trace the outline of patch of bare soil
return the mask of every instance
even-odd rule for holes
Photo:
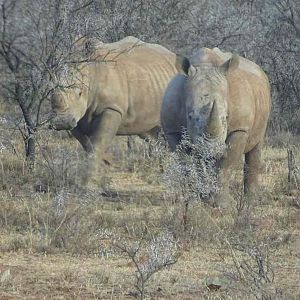
[[[136,266],[127,254],[116,249],[114,242],[119,237],[126,240],[127,245],[133,247],[142,240],[144,246],[138,258],[139,263],[148,261],[152,239],[162,232],[170,233],[177,245],[176,263],[157,272],[148,280],[145,289],[146,299],[252,299],[264,297],[291,299],[298,299],[300,295],[300,212],[297,203],[300,194],[298,187],[287,190],[286,149],[265,148],[263,154],[265,161],[261,179],[262,189],[248,202],[240,195],[241,167],[234,175],[232,189],[237,205],[223,211],[200,203],[192,203],[186,211],[185,202],[164,185],[159,163],[147,154],[147,145],[137,140],[137,148],[130,152],[124,145],[124,141],[117,141],[110,151],[114,154],[110,164],[105,167],[105,176],[100,189],[84,193],[72,188],[78,164],[71,163],[76,155],[75,150],[77,146],[67,138],[61,139],[51,137],[41,141],[50,149],[58,140],[61,144],[61,158],[57,158],[52,150],[43,157],[39,156],[36,173],[29,175],[25,172],[22,157],[22,144],[12,138],[0,157],[3,167],[0,196],[0,299],[135,299],[139,296],[136,286]],[[100,238],[99,232],[105,232],[110,237],[106,239]],[[39,184],[48,189],[42,190],[34,189]],[[57,161],[51,165],[52,155]]]

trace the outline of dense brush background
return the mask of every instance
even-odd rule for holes
[[[300,8],[299,0],[155,0],[151,1],[139,0],[0,0],[0,102],[0,299],[238,299],[300,299],[300,194],[298,181],[300,114]],[[130,35],[148,42],[158,43],[177,53],[189,56],[200,47],[218,47],[225,51],[235,52],[258,63],[267,73],[271,82],[273,107],[263,154],[261,188],[251,200],[242,197],[242,161],[233,177],[231,187],[237,204],[226,211],[220,211],[204,204],[199,199],[199,190],[214,189],[214,177],[208,170],[205,185],[193,171],[199,169],[194,160],[182,153],[170,154],[163,140],[147,143],[137,138],[117,137],[108,151],[98,189],[82,189],[78,184],[83,153],[79,144],[65,132],[52,132],[42,126],[49,110],[49,93],[56,85],[61,85],[86,54],[73,47],[79,36],[97,38],[105,42],[113,42]],[[185,163],[183,172],[181,158]],[[214,154],[219,148],[211,149]]]

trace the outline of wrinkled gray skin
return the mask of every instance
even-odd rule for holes
[[[270,88],[268,80],[263,71],[256,65],[236,55],[226,61],[215,52],[220,50],[204,49],[202,53],[202,60],[197,66],[193,66],[186,58],[182,64],[185,75],[179,74],[172,79],[167,88],[164,96],[161,114],[161,121],[163,129],[171,150],[174,151],[182,138],[182,129],[186,128],[193,143],[203,134],[220,140],[226,144],[226,151],[223,156],[218,162],[218,166],[220,186],[220,193],[216,197],[217,206],[227,207],[232,198],[229,194],[229,180],[232,173],[232,169],[245,153],[244,178],[244,192],[249,193],[255,191],[257,185],[260,166],[261,147],[265,133],[270,111]]]

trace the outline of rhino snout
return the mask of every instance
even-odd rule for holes
[[[205,132],[206,124],[206,120],[200,116],[201,117],[197,116],[198,117],[193,118],[188,121],[187,128],[188,133],[193,143],[194,143],[197,141],[198,137],[204,134]]]
[[[76,127],[77,126],[77,122],[75,118],[73,117],[67,117],[69,118],[57,116],[51,120],[49,127],[49,129],[60,130],[70,130]]]

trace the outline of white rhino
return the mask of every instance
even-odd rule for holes
[[[194,143],[200,135],[206,134],[212,138],[217,138],[227,144],[226,152],[218,162],[220,193],[216,198],[220,206],[227,205],[227,199],[231,198],[228,193],[228,185],[233,166],[245,153],[245,164],[244,189],[245,193],[255,190],[258,179],[261,151],[261,147],[265,134],[271,106],[270,86],[267,76],[259,66],[252,62],[235,54],[224,53],[217,48],[211,49],[203,48],[189,60],[185,58],[182,62],[182,67],[185,74],[178,74],[170,81],[164,97],[161,114],[161,123],[170,147],[173,152],[182,139],[182,131],[184,127]]]
[[[94,175],[104,153],[115,135],[138,135],[142,137],[157,133],[160,123],[160,112],[163,95],[169,81],[177,72],[177,56],[162,46],[143,42],[133,37],[127,37],[117,42],[108,44],[100,42],[94,46],[94,62],[80,64],[78,72],[74,75],[76,85],[72,85],[70,88],[58,89],[54,92],[51,100],[52,106],[52,112],[55,116],[51,122],[51,127],[57,130],[70,130],[89,154],[88,159],[87,175],[83,175],[87,180]]]

